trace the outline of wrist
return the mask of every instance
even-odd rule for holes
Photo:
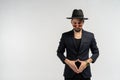
[[[67,63],[68,65],[70,60],[69,59],[65,59],[64,63],[65,61],[66,65]]]
[[[92,63],[93,60],[90,58],[86,60],[89,64]]]
[[[85,61],[87,66],[91,65],[90,64],[87,60]]]

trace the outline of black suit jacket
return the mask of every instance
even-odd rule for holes
[[[67,58],[71,60],[76,60],[78,59],[83,60],[87,60],[89,57],[89,49],[91,50],[92,54],[91,59],[92,57],[93,61],[92,63],[94,63],[99,55],[99,51],[97,46],[96,41],[94,37],[94,34],[86,31],[82,30],[82,35],[81,44],[79,50],[79,52],[77,52],[77,46],[74,40],[74,32],[72,29],[71,31],[63,33],[57,50],[57,55],[60,59],[65,65],[64,74],[64,75],[66,78],[70,78],[74,76],[76,73],[66,64],[65,63],[64,60]],[[88,78],[92,77],[91,76],[90,64],[81,74],[84,76],[82,77]],[[66,49],[66,55],[65,57],[64,53]]]

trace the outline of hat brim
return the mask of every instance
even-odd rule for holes
[[[71,19],[76,18],[81,19],[88,20],[88,18],[78,17],[67,17],[67,19]]]

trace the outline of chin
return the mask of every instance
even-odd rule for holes
[[[83,29],[74,29],[75,32],[79,32]]]

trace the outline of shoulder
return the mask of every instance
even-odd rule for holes
[[[69,36],[74,34],[73,31],[74,30],[69,30],[71,31],[67,31],[63,33],[62,32],[62,36]]]
[[[88,32],[90,31],[83,30],[83,32],[86,36],[93,37],[94,37],[94,33],[92,32]]]

